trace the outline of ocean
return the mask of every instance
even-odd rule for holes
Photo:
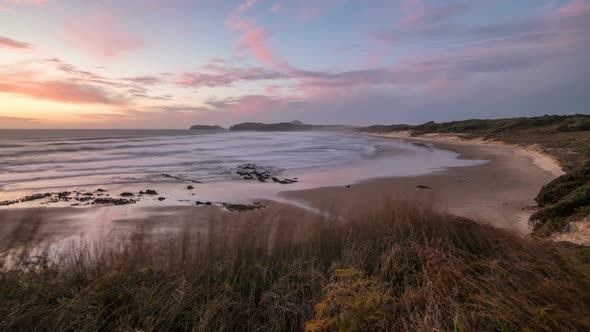
[[[299,177],[306,187],[343,184],[374,177],[419,175],[449,167],[473,165],[476,161],[458,159],[457,153],[433,148],[427,145],[409,143],[405,141],[364,136],[341,132],[316,131],[296,132],[204,132],[185,130],[0,130],[0,193],[24,191],[29,192],[63,188],[77,188],[127,184],[154,184],[171,182],[171,178],[164,175],[210,184],[230,181],[245,182],[236,172],[237,167],[245,163],[252,163],[271,169],[273,173]],[[302,188],[300,184],[292,188]]]

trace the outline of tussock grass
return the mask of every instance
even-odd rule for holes
[[[164,239],[139,233],[116,246],[105,248],[77,246],[55,261],[39,260],[35,265],[25,258],[17,265],[0,273],[0,330],[15,331],[251,331],[367,331],[522,331],[581,331],[590,329],[590,280],[577,258],[559,244],[527,238],[472,221],[439,213],[401,202],[390,202],[381,206],[332,220],[318,217],[301,220],[286,214],[270,214],[260,211],[245,214],[229,225],[212,220],[206,230],[190,228]]]

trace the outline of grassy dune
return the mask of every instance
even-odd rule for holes
[[[581,331],[590,329],[590,279],[587,259],[578,255],[579,251],[559,244],[520,236],[471,221],[423,209],[401,202],[388,202],[378,207],[331,220],[321,217],[296,220],[285,214],[269,214],[265,211],[247,213],[229,223],[212,220],[207,229],[195,229],[188,224],[183,232],[166,238],[153,237],[139,231],[115,246],[90,249],[82,243],[56,260],[49,261],[40,257],[23,259],[0,273],[0,331],[255,331],[380,331]],[[28,257],[22,245],[4,249],[22,253],[17,257]]]

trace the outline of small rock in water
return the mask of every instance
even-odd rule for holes
[[[193,190],[194,188],[194,186],[190,185],[188,185],[187,188],[187,190]]]
[[[425,189],[433,189],[430,187],[422,185],[419,185],[415,187],[418,187],[416,188]]]
[[[159,201],[163,201],[167,199],[163,197],[159,197],[158,199]]]
[[[282,179],[282,180],[276,177],[274,177],[272,178],[273,182],[283,184],[290,184],[298,182],[299,181],[294,178],[295,179],[286,179],[288,178]]]
[[[123,197],[132,197],[136,196],[132,193],[128,192],[123,192],[125,193],[121,193],[120,196]]]

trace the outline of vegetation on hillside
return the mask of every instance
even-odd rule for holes
[[[547,235],[560,230],[568,225],[568,221],[586,217],[590,214],[590,162],[585,167],[581,167],[558,178],[543,187],[535,199],[541,209],[531,216],[530,220],[538,234]]]
[[[390,202],[381,208],[333,220],[315,219],[293,221],[291,216],[255,212],[246,214],[225,229],[220,221],[212,221],[208,229],[193,229],[189,224],[182,233],[162,241],[138,232],[123,244],[98,250],[83,245],[55,261],[40,258],[24,259],[0,272],[0,331],[41,331],[300,331],[582,331],[590,329],[590,280],[587,263],[560,244],[527,238],[472,221],[414,207],[407,204]],[[25,250],[21,247],[3,248],[3,252]]]
[[[475,119],[442,123],[428,122],[417,126],[409,125],[373,126],[360,129],[362,131],[375,132],[412,131],[413,136],[436,133],[456,134],[467,139],[480,138],[487,140],[496,140],[523,146],[538,144],[547,153],[558,159],[566,172],[585,165],[590,159],[590,115],[576,114],[578,115],[546,115],[541,117],[496,119],[483,120]]]
[[[405,131],[411,131],[413,136],[417,136],[434,133],[440,133],[457,135],[467,139],[477,139],[494,140],[516,145],[525,146],[535,145],[558,160],[567,174],[544,186],[538,195],[536,201],[542,209],[533,215],[530,220],[538,234],[548,235],[553,232],[562,230],[567,226],[569,221],[588,216],[590,212],[590,115],[576,114],[578,115],[547,115],[539,117],[481,120],[477,119],[442,123],[429,122],[418,126],[406,125],[376,126],[364,128],[363,131],[378,132]]]

